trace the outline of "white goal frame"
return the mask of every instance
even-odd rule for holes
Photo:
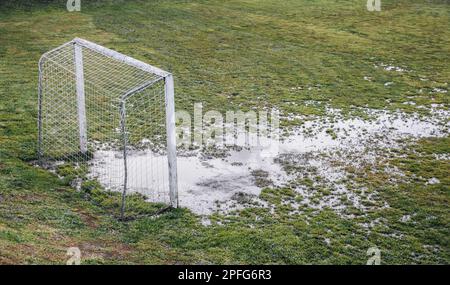
[[[74,76],[70,83],[75,85],[76,101],[76,108],[78,127],[79,150],[82,155],[88,153],[88,121],[86,115],[85,80],[83,57],[83,51],[94,52],[111,60],[120,64],[125,64],[136,69],[150,74],[155,75],[156,79],[137,86],[131,85],[129,90],[121,95],[118,99],[120,102],[120,125],[123,141],[123,159],[125,175],[124,176],[122,200],[122,212],[123,214],[125,197],[127,190],[127,157],[126,112],[126,104],[127,98],[144,90],[162,79],[164,83],[166,139],[168,170],[168,180],[170,204],[174,208],[178,207],[177,163],[176,150],[175,114],[174,91],[174,83],[172,74],[153,66],[128,56],[86,40],[79,38],[73,40],[43,54],[39,61],[38,111],[38,154],[40,162],[46,154],[43,146],[46,134],[43,131],[43,102],[45,99],[45,94],[44,85],[48,75],[44,75],[45,64],[49,64],[52,60],[52,55],[56,54],[64,49],[73,48],[73,58],[70,59],[70,68],[72,68],[69,74]]]

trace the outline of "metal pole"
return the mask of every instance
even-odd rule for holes
[[[43,92],[42,88],[42,82],[43,62],[43,57],[39,60],[38,69],[39,74],[38,93],[38,149],[37,147],[38,161],[41,165],[42,163],[42,155],[43,157],[42,148],[42,96]]]
[[[178,196],[177,173],[176,143],[175,120],[174,91],[173,76],[170,74],[165,77],[165,84],[166,118],[167,142],[168,171],[169,169],[169,189],[170,203],[172,207],[177,208],[178,206]]]
[[[123,100],[121,101],[120,110],[120,119],[121,129],[123,141],[123,150],[124,172],[124,180],[122,196],[121,209],[121,219],[125,218],[124,217],[125,209],[126,196],[127,188],[127,144],[126,123],[126,110],[125,101]]]
[[[77,103],[78,117],[79,129],[79,133],[80,149],[81,153],[86,154],[87,152],[87,124],[86,120],[85,97],[84,79],[83,62],[82,47],[75,43],[74,46],[75,70],[76,76],[76,83]]]

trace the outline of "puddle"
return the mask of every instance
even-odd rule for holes
[[[404,68],[397,66],[389,64],[381,63],[379,64],[375,64],[374,67],[376,68],[380,68],[380,67],[387,71],[405,72],[409,71],[405,68]]]
[[[330,109],[331,116],[327,118],[319,118],[305,122],[280,141],[278,151],[268,154],[267,149],[255,148],[239,150],[229,150],[225,156],[216,157],[197,152],[182,155],[182,150],[177,159],[178,168],[179,200],[181,206],[189,208],[196,214],[207,215],[217,211],[225,213],[243,207],[243,202],[266,206],[258,197],[263,187],[291,187],[303,196],[303,201],[292,207],[296,209],[307,206],[317,209],[329,207],[339,212],[347,206],[342,201],[343,195],[356,208],[363,210],[368,208],[360,203],[362,198],[370,200],[375,193],[363,197],[349,190],[340,181],[346,177],[345,166],[350,165],[357,166],[363,164],[374,163],[383,150],[401,147],[397,139],[406,138],[435,137],[448,135],[448,112],[423,119],[416,115],[407,115],[399,113],[391,114],[383,111],[367,110],[371,120],[357,118],[343,119],[339,111]],[[139,192],[144,194],[152,201],[168,202],[167,167],[167,157],[147,151],[134,151],[128,157],[128,187],[130,192]],[[96,151],[90,165],[91,177],[95,177],[104,185],[110,185],[109,189],[122,191],[122,175],[124,167],[121,153],[110,150]],[[292,184],[294,180],[307,177],[312,174],[321,178],[321,183],[330,188],[331,194],[312,202],[315,193],[303,185]]]

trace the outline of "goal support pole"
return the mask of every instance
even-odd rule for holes
[[[82,47],[75,43],[74,46],[75,71],[76,77],[76,82],[77,104],[78,121],[79,129],[79,136],[80,150],[82,154],[87,154],[87,126],[86,117],[85,94],[84,79],[83,62]]]
[[[170,203],[172,207],[177,208],[178,206],[178,196],[177,173],[176,144],[175,116],[174,95],[174,85],[173,78],[172,74],[168,74],[165,78],[165,84],[166,116],[167,142],[167,155],[168,161],[169,183],[169,189]]]
[[[43,70],[43,60],[42,57],[39,61],[38,67],[39,71],[38,94],[38,146],[37,150],[38,160],[39,164],[42,164],[42,158],[43,154],[42,145],[43,140],[42,127],[42,103],[43,97],[42,99],[43,89],[43,80],[42,76]]]

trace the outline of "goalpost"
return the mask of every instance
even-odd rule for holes
[[[71,163],[78,167],[85,167],[91,177],[97,179],[107,189],[122,191],[122,215],[125,207],[125,195],[130,192],[143,193],[150,201],[169,203],[173,208],[178,206],[175,123],[174,90],[173,78],[171,74],[143,62],[83,39],[77,38],[44,54],[39,61],[38,154],[41,161],[48,160]]]

